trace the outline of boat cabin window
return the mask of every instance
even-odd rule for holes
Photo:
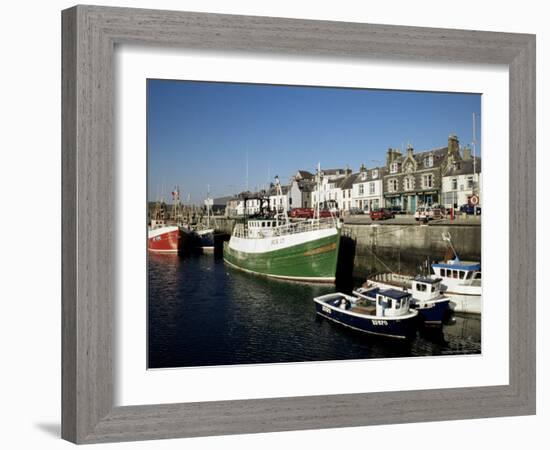
[[[459,271],[459,277],[460,279],[464,279],[465,275],[465,272],[463,271]]]
[[[469,271],[468,273],[467,271],[466,279],[472,279],[473,275],[473,272]]]
[[[425,292],[426,290],[427,285],[426,287],[426,285],[421,283],[417,283],[416,286],[416,290],[421,292]]]
[[[452,277],[454,278],[458,278],[458,271],[456,270],[451,271],[453,272],[453,273]]]
[[[477,280],[481,280],[481,272],[477,272],[475,275],[474,279]]]
[[[435,292],[435,285],[432,285],[431,287],[431,291],[432,293]]]

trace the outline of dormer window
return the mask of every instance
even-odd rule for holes
[[[433,167],[433,156],[431,155],[424,158],[424,166],[427,167]]]
[[[378,169],[374,169],[373,171],[372,169],[371,175],[373,179],[376,179],[378,176]]]
[[[390,165],[390,173],[397,173],[399,170],[399,164],[396,162],[395,162]]]
[[[361,179],[362,181],[366,180],[367,176],[368,175],[364,172],[362,173],[361,174]]]

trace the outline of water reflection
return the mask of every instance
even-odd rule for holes
[[[149,255],[148,287],[149,291],[148,316],[149,364],[150,368],[334,360],[472,353],[480,353],[480,321],[478,317],[457,316],[446,326],[421,330],[418,337],[412,342],[389,340],[356,332],[318,318],[314,312],[312,297],[334,291],[334,286],[295,283],[259,277],[227,267],[218,255],[192,255],[184,258],[176,255]],[[347,290],[350,286],[338,286]]]

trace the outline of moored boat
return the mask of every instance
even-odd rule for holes
[[[339,222],[334,218],[323,220],[317,218],[295,222],[290,222],[285,209],[281,212],[276,212],[274,216],[261,219],[251,219],[239,224],[235,225],[229,242],[224,243],[224,259],[228,264],[244,271],[275,278],[309,282],[335,282],[340,236],[340,229]],[[276,178],[276,189],[282,194],[278,178]]]
[[[209,194],[209,188],[208,190],[207,197],[205,200],[205,204],[207,215],[206,224],[200,226],[195,229],[198,239],[197,246],[204,252],[213,252],[215,247],[215,229],[210,226],[211,206],[213,202]],[[214,226],[216,226],[215,219],[214,220]]]
[[[360,297],[348,295],[339,292],[324,295],[314,298],[316,313],[320,316],[344,326],[355,330],[375,335],[403,339],[409,339],[414,337],[416,333],[418,311],[410,308],[411,294],[393,289],[383,290],[377,289],[373,297],[364,295]]]
[[[449,243],[448,251],[443,261],[432,263],[431,268],[433,272],[425,277],[439,282],[438,288],[442,295],[450,299],[449,307],[455,312],[481,314],[482,307],[481,296],[482,291],[481,284],[481,265],[479,261],[461,261],[455,250],[449,233],[442,233],[443,240]],[[389,272],[375,275],[370,280],[385,288],[401,288],[412,289],[415,277],[402,274]]]
[[[418,311],[424,324],[433,324],[437,325],[441,324],[448,318],[450,310],[450,297],[441,294],[441,279],[421,276],[417,276],[411,280],[411,292],[412,296],[410,304],[412,308]],[[375,299],[376,294],[381,290],[386,289],[395,289],[408,294],[409,288],[392,285],[372,281],[364,284],[364,286],[353,291],[354,295],[371,299]]]
[[[171,226],[162,224],[156,224],[148,230],[148,249],[153,252],[160,253],[178,253],[182,246],[182,238],[180,228],[175,225]]]
[[[180,211],[179,193],[179,189],[177,186],[172,193],[174,203],[172,215],[170,219],[166,210],[166,206],[162,201],[157,203],[157,206],[148,228],[148,248],[151,252],[160,253],[180,253],[189,249],[195,235],[189,226],[182,223]]]

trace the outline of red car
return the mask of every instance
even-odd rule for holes
[[[293,208],[290,212],[290,217],[295,218],[313,218],[314,216],[314,210],[311,208]]]
[[[290,218],[302,218],[311,219],[315,217],[315,210],[311,208],[295,208],[290,211]],[[331,214],[330,210],[325,209],[321,209],[319,213],[320,218],[329,218],[333,216],[337,216],[339,214],[335,213]]]
[[[370,217],[372,221],[378,220],[391,219],[395,217],[395,216],[394,212],[384,208],[379,208],[381,209],[374,210],[370,212]]]

